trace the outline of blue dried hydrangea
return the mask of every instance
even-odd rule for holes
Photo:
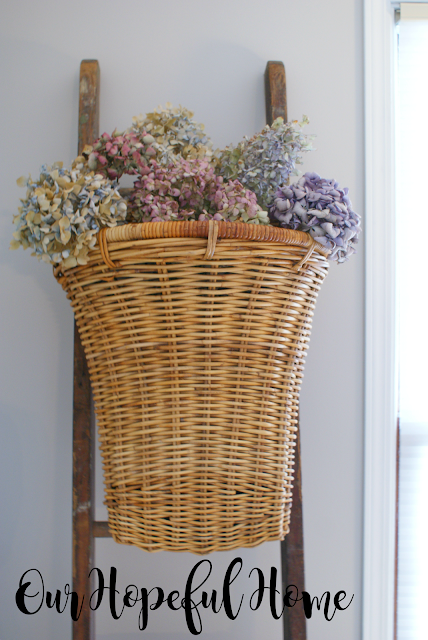
[[[335,180],[322,179],[317,173],[306,173],[297,183],[280,187],[276,192],[274,201],[269,210],[269,217],[272,223],[286,228],[301,230],[307,232],[319,243],[331,250],[329,258],[340,263],[345,261],[354,253],[360,231],[360,216],[352,210],[352,206],[348,196],[348,188],[341,189]]]
[[[11,245],[11,249],[31,247],[35,256],[44,261],[56,265],[60,264],[63,270],[87,263],[89,250],[95,246],[97,233],[101,227],[114,226],[126,218],[127,206],[117,189],[117,183],[100,174],[86,171],[83,157],[77,157],[71,170],[62,168],[62,163],[56,163],[51,167],[43,166],[39,178],[35,180],[23,177],[18,180],[18,186],[27,186],[27,192],[18,213],[14,218],[16,228]]]
[[[235,147],[230,146],[223,150],[217,152],[218,172],[227,180],[233,180],[237,179],[248,189],[256,193],[259,205],[266,210],[270,204],[279,186],[287,182],[290,175],[297,175],[296,164],[301,164],[302,153],[312,149],[311,144],[313,137],[303,133],[300,128],[310,121],[304,115],[301,121],[284,122],[282,118],[276,118],[271,127],[267,126],[259,133],[250,139],[246,138]]]

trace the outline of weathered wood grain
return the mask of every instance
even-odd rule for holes
[[[88,604],[91,591],[91,585],[88,577],[93,561],[93,534],[94,460],[95,422],[92,404],[90,383],[87,365],[76,324],[74,330],[74,377],[73,400],[73,550],[72,558],[73,572],[73,589],[80,597],[85,596],[80,617],[73,625],[73,640],[89,640],[94,636],[91,614]],[[79,98],[78,153],[82,151],[85,145],[91,143],[98,137],[99,125],[99,66],[97,60],[85,60],[81,62],[80,75]]]
[[[98,61],[94,60],[82,60],[80,69],[79,98],[78,144],[78,153],[80,154],[86,144],[90,144],[99,136],[99,101],[100,71]]]
[[[112,535],[109,529],[108,522],[106,521],[94,521],[93,524],[93,534],[94,538],[99,537],[105,538],[110,537],[111,539]]]
[[[268,61],[265,72],[265,89],[266,111],[266,120],[268,125],[271,125],[276,118],[281,117],[287,122],[286,79],[284,65],[282,62],[274,61]]]
[[[295,475],[291,516],[290,532],[281,543],[281,559],[283,594],[288,585],[295,584],[301,593],[304,588],[304,563],[303,530],[300,449],[300,435],[297,431],[297,441],[295,453]],[[281,117],[287,122],[287,103],[285,70],[283,62],[269,61],[266,67],[265,78],[266,119],[269,126],[276,118]],[[293,608],[285,609],[283,618],[284,630],[284,640],[306,640],[306,620],[302,605],[300,600]]]
[[[300,436],[298,433],[296,449],[293,496],[291,515],[290,532],[281,543],[282,582],[284,595],[287,585],[295,585],[299,592],[299,598],[304,588],[304,560],[302,502],[301,475]],[[301,600],[292,608],[286,608],[284,612],[284,640],[306,640],[306,620]]]

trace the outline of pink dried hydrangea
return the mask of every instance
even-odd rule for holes
[[[237,180],[225,182],[221,176],[216,175],[214,168],[207,160],[178,158],[176,163],[166,167],[158,165],[155,161],[151,161],[150,167],[146,167],[139,178],[134,184],[134,190],[130,198],[128,212],[134,222],[196,219],[201,220],[211,219],[250,222],[258,224],[269,224],[268,214],[258,205],[256,195],[247,189]]]
[[[144,132],[138,133],[130,131],[123,133],[119,133],[115,130],[112,135],[105,133],[92,145],[86,147],[84,153],[88,159],[88,168],[108,176],[112,180],[118,179],[125,174],[139,175],[143,169],[144,170],[151,158],[155,156],[156,152],[152,145],[154,137]]]

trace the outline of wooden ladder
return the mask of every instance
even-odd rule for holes
[[[72,543],[73,589],[77,594],[90,594],[93,590],[89,577],[94,558],[94,538],[99,537],[111,537],[107,522],[94,521],[95,447],[96,438],[94,414],[88,369],[76,324],[74,328],[74,376],[73,399],[73,532]],[[304,588],[304,567],[300,454],[300,437],[297,438],[294,490],[290,532],[281,543],[282,588],[284,593],[287,585],[296,585],[300,593]],[[83,60],[80,69],[78,139],[78,155],[87,144],[91,144],[99,135],[99,101],[100,73],[98,60]],[[265,78],[266,120],[269,125],[278,117],[287,118],[285,70],[283,63],[270,61],[266,65]],[[306,640],[306,621],[302,605],[285,609],[283,617],[284,640]],[[87,595],[79,619],[73,623],[73,640],[94,640],[95,632]]]

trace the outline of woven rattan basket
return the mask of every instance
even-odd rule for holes
[[[87,265],[56,274],[71,300],[89,367],[103,458],[106,500],[111,533],[116,541],[149,550],[187,551],[200,554],[257,545],[265,541],[283,539],[289,528],[298,397],[316,297],[328,268],[325,250],[304,233],[265,226],[211,221],[130,224],[102,231]]]

